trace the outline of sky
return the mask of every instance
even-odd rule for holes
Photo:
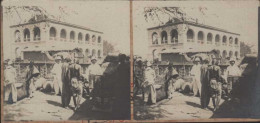
[[[254,45],[252,49],[254,51],[258,51],[258,11],[259,1],[253,0],[242,0],[238,1],[234,0],[231,1],[226,0],[222,1],[159,1],[161,2],[155,1],[137,1],[133,2],[133,23],[134,27],[133,32],[134,40],[133,45],[134,43],[134,55],[140,55],[146,58],[148,47],[148,39],[147,28],[157,26],[160,24],[155,21],[151,21],[151,20],[147,22],[144,17],[143,12],[145,7],[180,7],[188,16],[199,19],[199,22],[203,22],[204,24],[224,29],[233,32],[241,34],[240,41],[244,42],[250,45]],[[198,7],[206,8],[205,15],[198,11]],[[163,19],[167,21],[169,17],[168,16]]]
[[[58,12],[60,6],[66,9],[69,15],[65,16],[63,21],[74,24],[86,27],[95,30],[100,31],[104,33],[103,39],[106,40],[115,46],[115,49],[120,51],[121,53],[130,54],[130,16],[129,1],[93,1],[71,0],[65,0],[61,1],[57,0],[12,0],[12,2],[3,1],[2,6],[41,6],[51,14],[55,15],[59,15],[59,10]],[[9,57],[9,50],[11,49],[10,40],[10,34],[9,26],[17,23],[19,20],[18,15],[11,19],[4,16],[3,20],[3,24],[4,32],[3,30],[4,38],[3,36],[4,44],[4,57]],[[29,17],[32,15],[24,14],[21,16],[24,18]]]

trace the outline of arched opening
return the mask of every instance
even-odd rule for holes
[[[51,27],[50,30],[50,40],[56,40],[56,29],[53,27]]]
[[[153,32],[152,37],[152,44],[158,44],[158,34],[155,32]]]
[[[165,44],[163,43],[167,44],[167,32],[166,31],[162,31],[161,36],[161,44]]]
[[[30,41],[30,32],[28,28],[27,27],[24,31],[24,41]]]
[[[21,58],[21,52],[19,47],[18,46],[15,50],[15,57],[17,58]]]
[[[40,35],[40,28],[39,27],[35,27],[33,31],[34,31],[34,41],[41,40]]]
[[[21,35],[19,30],[16,30],[14,35],[15,37],[15,42],[21,42]]]
[[[85,56],[86,58],[89,57],[89,49],[86,49],[85,52]]]
[[[96,40],[96,36],[94,34],[92,37],[92,42],[94,43]]]
[[[204,35],[202,31],[199,31],[198,34],[198,43],[202,43],[203,45],[204,41]]]
[[[86,34],[85,37],[85,41],[86,43],[89,42],[89,34]]]
[[[96,50],[94,48],[92,51],[92,56],[96,56]]]
[[[229,45],[232,46],[233,44],[233,38],[231,36],[229,39]]]
[[[208,44],[212,44],[212,35],[213,34],[209,33],[207,35],[207,42]]]
[[[225,49],[222,54],[222,57],[225,58],[227,57],[227,51]]]
[[[217,58],[219,58],[221,54],[220,50],[217,50],[216,53]]]
[[[76,32],[72,31],[70,33],[70,41],[74,41],[75,39],[75,33]]]
[[[101,36],[98,36],[98,43],[101,43]]]
[[[79,33],[78,36],[78,42],[80,43],[81,42],[83,37],[82,38],[82,33]]]
[[[238,46],[238,38],[235,38],[235,45]]]
[[[194,33],[193,30],[189,29],[187,32],[187,42],[194,42],[194,39],[193,41],[194,37]]]
[[[175,43],[174,44],[178,43],[178,33],[176,29],[173,29],[171,32],[171,43]]]
[[[158,60],[158,52],[155,48],[152,52],[153,56],[153,60]]]
[[[101,50],[98,50],[98,58],[101,58]]]
[[[217,34],[215,37],[215,43],[218,47],[220,44],[220,36]]]
[[[227,40],[226,42],[227,38],[226,36],[223,36],[222,43],[223,45],[227,45]]]
[[[231,51],[230,50],[229,55],[230,58],[233,57],[233,51]]]
[[[66,41],[66,30],[64,29],[62,29],[60,35],[60,40],[62,41]]]

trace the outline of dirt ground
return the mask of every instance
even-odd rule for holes
[[[199,97],[195,97],[192,95],[183,94],[178,92],[175,92],[173,98],[171,99],[165,99],[156,103],[155,105],[147,105],[145,106],[142,104],[141,95],[138,95],[138,100],[137,98],[134,102],[134,116],[136,120],[171,120],[192,119],[198,119],[219,118],[248,118],[249,112],[248,107],[238,106],[240,105],[235,105],[234,103],[222,100],[221,101],[219,110],[215,112],[212,111],[213,109],[212,99],[210,102],[208,109],[202,109],[200,105],[200,99]]]
[[[61,97],[53,94],[51,93],[45,93],[38,91],[36,91],[34,97],[30,99],[26,98],[23,99],[19,101],[15,104],[4,104],[4,120],[7,121],[35,121],[35,120],[39,121],[43,120],[46,121],[50,121],[71,120],[82,120],[101,119],[99,120],[107,119],[111,118],[110,113],[106,112],[97,112],[90,110],[92,109],[92,105],[90,101],[88,100],[82,99],[81,102],[81,106],[79,111],[75,112],[72,109],[74,106],[72,99],[71,98],[70,109],[66,109],[61,106]]]

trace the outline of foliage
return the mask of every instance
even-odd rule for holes
[[[106,56],[110,53],[113,53],[115,50],[113,45],[107,41],[104,41],[103,44],[103,55]]]
[[[254,46],[251,46],[243,42],[241,42],[240,45],[240,56],[242,57],[246,55],[247,54],[253,53],[252,52],[251,48]]]

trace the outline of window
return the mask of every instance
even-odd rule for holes
[[[193,38],[194,40],[194,35],[193,30],[189,29],[187,32],[187,42],[194,42],[194,41]]]
[[[198,43],[199,43],[203,44],[204,42],[204,35],[202,31],[199,31],[198,36]]]
[[[171,43],[178,43],[178,33],[176,29],[175,29],[171,31]]]
[[[21,42],[21,35],[19,30],[16,30],[15,33],[15,42]]]
[[[96,56],[96,50],[94,48],[92,51],[92,56]]]
[[[227,51],[225,49],[222,54],[222,57],[225,58],[227,57]]]
[[[28,28],[27,27],[24,31],[24,41],[30,41],[30,32]]]
[[[78,38],[79,44],[82,40],[82,33],[79,33],[78,36]]]
[[[155,31],[152,35],[152,44],[158,44],[158,35]]]
[[[72,31],[70,33],[70,41],[74,41],[75,39],[75,33],[76,32]]]
[[[229,45],[232,46],[233,44],[233,38],[231,36],[229,39]]]
[[[34,41],[39,40],[40,40],[40,29],[37,27],[35,27],[33,31],[34,31]]]
[[[89,49],[86,49],[85,52],[85,56],[88,57],[89,57]]]
[[[220,43],[220,36],[217,34],[215,37],[215,43],[218,47]]]
[[[85,38],[86,44],[89,40],[89,34],[87,34],[86,33]]]
[[[53,27],[51,27],[50,30],[50,40],[56,40],[56,29]]]
[[[66,33],[65,29],[62,29],[60,35],[60,40],[62,41],[66,41]]]
[[[208,33],[207,38],[207,42],[208,44],[212,44],[212,34],[210,33]]]
[[[229,55],[230,58],[233,57],[233,52],[231,51],[230,50]]]
[[[167,32],[165,31],[164,30],[161,34],[161,44],[165,44],[163,43],[167,44]]]
[[[222,41],[223,45],[226,45],[227,44],[226,39],[227,41],[227,37],[225,36],[224,35]]]
[[[239,45],[238,42],[238,38],[235,38],[235,45],[238,46]]]
[[[101,43],[101,38],[102,37],[98,36],[98,43]]]
[[[96,36],[94,34],[92,37],[92,42],[94,43],[96,40]]]

